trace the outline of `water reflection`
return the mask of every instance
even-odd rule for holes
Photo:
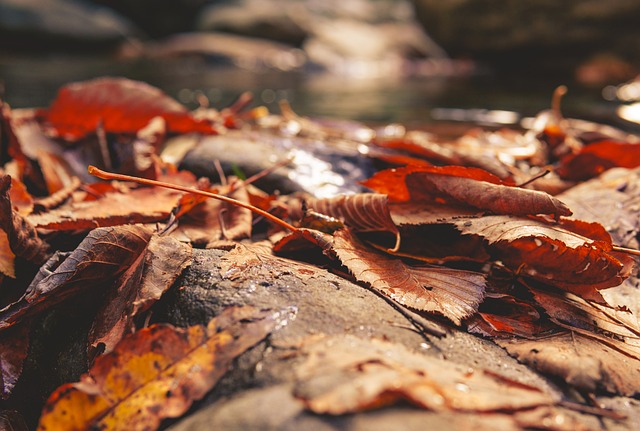
[[[282,71],[274,69],[251,70],[201,57],[188,57],[115,61],[106,58],[46,57],[36,58],[24,57],[0,58],[0,76],[5,88],[4,98],[15,108],[47,106],[55,96],[58,88],[66,83],[94,78],[100,76],[122,76],[147,82],[162,89],[190,108],[196,108],[204,98],[214,107],[225,107],[244,91],[253,91],[256,103],[265,105],[273,112],[279,112],[278,101],[286,98],[298,114],[320,117],[345,118],[376,122],[400,122],[410,125],[417,125],[436,120],[458,120],[458,118],[446,118],[447,109],[464,109],[462,121],[475,120],[488,114],[495,123],[509,123],[513,115],[529,116],[549,107],[549,98],[558,82],[538,82],[517,77],[510,81],[489,76],[447,77],[447,73],[420,74],[382,78],[363,78],[319,72],[314,70],[294,71]],[[593,118],[598,117],[612,117],[615,106],[607,105],[599,90],[582,89],[570,85],[570,92],[563,102],[563,111],[570,116]],[[509,111],[516,114],[505,114],[498,111]]]

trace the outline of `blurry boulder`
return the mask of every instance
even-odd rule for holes
[[[428,58],[446,58],[444,51],[429,38],[415,19],[411,4],[406,0],[381,1],[359,0],[329,0],[321,2],[305,0],[240,0],[210,5],[203,10],[199,20],[198,29],[205,31],[220,31],[274,40],[302,47],[311,62],[331,71],[352,74],[372,74],[385,75],[398,72],[405,67],[405,60]]]
[[[632,0],[614,0],[603,2],[596,0],[569,0],[563,1],[533,0],[524,2],[520,0],[460,0],[450,1],[428,0],[414,0],[417,17],[431,37],[454,57],[467,56],[501,67],[535,68],[535,70],[571,70],[579,64],[597,53],[609,53],[633,60],[640,60],[640,27],[636,24],[640,18],[640,3]]]
[[[107,8],[88,3],[71,0],[0,0],[0,48],[18,50],[24,49],[74,51],[81,51],[113,48],[134,35],[136,30],[132,23]]]

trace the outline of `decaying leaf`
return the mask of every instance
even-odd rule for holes
[[[573,217],[590,222],[597,222],[605,226],[616,244],[637,249],[640,247],[640,238],[635,237],[640,229],[640,219],[637,215],[640,211],[640,169],[631,170],[622,168],[613,168],[598,177],[575,186],[561,194],[559,198],[566,202],[574,211]]]
[[[161,324],[140,330],[124,339],[112,353],[99,357],[87,374],[83,375],[80,382],[62,385],[51,395],[44,408],[38,427],[39,431],[65,429],[155,430],[163,419],[181,416],[194,401],[203,397],[227,371],[235,358],[267,336],[277,326],[276,315],[249,307],[227,308],[205,327],[198,325],[183,329]]]
[[[622,395],[630,396],[640,392],[640,361],[606,345],[592,338],[573,332],[555,335],[537,340],[508,339],[495,341],[520,361],[544,373],[562,378],[574,387],[590,392],[601,390]]]
[[[89,289],[98,289],[102,291],[118,279],[146,250],[151,234],[147,229],[137,226],[126,225],[117,227],[98,228],[91,232],[63,262],[56,262],[54,267],[48,268],[46,264],[20,300],[0,310],[0,330],[10,327],[27,317],[54,306],[79,292]]]
[[[307,357],[305,362],[297,370],[299,378],[294,392],[312,412],[323,414],[344,414],[387,405],[400,400],[405,400],[426,409],[438,411],[463,411],[472,412],[515,411],[543,405],[551,405],[558,401],[557,395],[543,392],[539,389],[478,368],[473,369],[437,358],[412,352],[402,345],[380,340],[366,340],[349,335],[338,337],[321,337],[303,345],[302,350]]]
[[[180,240],[192,243],[202,247],[221,239],[239,240],[250,237],[252,228],[252,213],[247,209],[231,205],[212,199],[206,199],[191,208],[178,220],[178,227],[171,231],[170,235]],[[249,198],[247,192],[244,188],[240,188],[228,196],[248,204]],[[183,199],[189,196],[185,195]]]
[[[346,229],[336,232],[332,249],[343,265],[347,267],[358,280],[367,283],[374,289],[402,304],[417,310],[435,312],[445,316],[458,325],[466,318],[476,312],[484,294],[485,280],[482,274],[450,268],[424,265],[412,266],[400,260],[369,249]]]

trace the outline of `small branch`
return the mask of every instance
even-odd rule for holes
[[[545,169],[544,171],[536,175],[531,178],[520,184],[516,185],[516,187],[523,187],[530,184],[535,181],[547,175],[552,171],[548,169]]]
[[[99,178],[106,180],[114,180],[135,182],[141,184],[167,188],[188,193],[204,196],[222,201],[237,206],[247,209],[266,218],[272,222],[287,230],[294,232],[298,230],[297,228],[270,213],[252,205],[237,200],[229,197],[192,188],[164,182],[126,175],[108,172],[101,170],[94,166],[88,166],[88,173]]]

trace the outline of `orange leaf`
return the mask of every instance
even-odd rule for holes
[[[215,133],[214,129],[209,122],[195,119],[185,107],[156,88],[145,83],[121,78],[98,78],[98,79],[70,84],[61,88],[56,98],[46,114],[45,119],[55,135],[74,141],[94,132],[101,121],[106,133],[119,133],[134,134],[147,125],[152,118],[159,116],[166,121],[168,131],[176,133],[198,132],[205,133]]]
[[[188,410],[193,401],[202,398],[230,368],[234,359],[268,335],[276,326],[276,315],[247,307],[227,308],[222,314],[212,319],[206,327],[198,325],[187,328],[175,328],[169,325],[155,325],[141,330],[123,339],[112,353],[99,357],[87,374],[82,376],[80,382],[62,385],[50,396],[44,408],[38,427],[38,431],[66,429],[155,430],[164,418],[178,417]]]
[[[359,281],[365,282],[377,291],[402,304],[417,310],[436,312],[448,318],[458,325],[466,318],[475,313],[484,296],[485,280],[483,275],[474,272],[435,266],[411,266],[398,259],[370,250],[346,229],[335,233],[334,238],[333,250],[343,265],[347,267]]]

